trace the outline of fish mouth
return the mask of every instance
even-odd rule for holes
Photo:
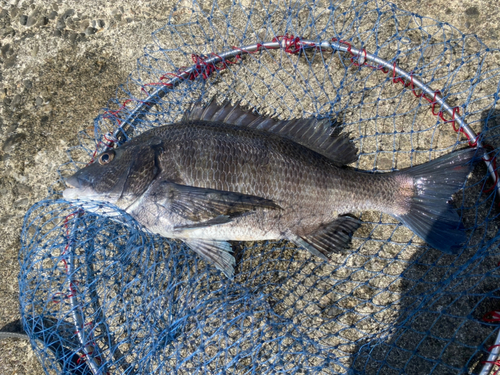
[[[81,180],[75,175],[74,175],[64,179],[65,184],[69,187],[68,188],[74,189],[76,188],[80,188],[82,187]]]
[[[87,179],[87,176],[81,174],[77,172],[77,173],[71,176],[64,179],[64,181],[67,187],[62,193],[64,199],[74,201],[74,200],[89,201],[95,202],[95,201],[112,203],[116,203],[120,196],[111,192],[105,193],[101,192],[97,192],[94,188],[91,180]]]
[[[68,188],[63,191],[63,195],[64,199],[72,200],[86,198],[90,196],[94,195],[93,189],[91,187],[86,181],[81,179],[77,174],[71,176],[64,179],[65,184]]]
[[[63,190],[62,194],[64,199],[69,200],[81,199],[85,196],[82,193],[82,189],[72,187],[64,190]]]

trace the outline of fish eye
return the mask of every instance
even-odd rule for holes
[[[104,152],[99,156],[98,160],[99,164],[103,165],[107,164],[113,160],[115,155],[115,152],[112,150]]]

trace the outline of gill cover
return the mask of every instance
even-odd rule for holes
[[[70,188],[63,191],[63,196],[67,199],[77,199],[103,201],[114,203],[123,209],[130,204],[130,200],[141,195],[160,172],[157,153],[161,151],[161,144],[157,143],[149,144],[139,144],[132,142],[113,150],[108,150],[100,154],[93,163],[79,170],[72,176],[66,179],[66,183]]]

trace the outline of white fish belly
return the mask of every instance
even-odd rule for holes
[[[282,228],[279,221],[275,213],[263,212],[253,214],[237,218],[229,222],[224,224],[213,225],[205,227],[180,229],[169,229],[164,226],[155,225],[148,228],[152,231],[166,237],[182,239],[206,239],[230,241],[246,241],[275,240],[285,238],[286,228]]]

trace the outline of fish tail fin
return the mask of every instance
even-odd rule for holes
[[[436,159],[418,166],[395,172],[395,175],[403,175],[408,182],[408,176],[413,183],[414,195],[409,199],[405,213],[393,215],[432,247],[447,253],[456,254],[467,239],[459,214],[448,202],[451,198],[452,194],[464,186],[467,176],[473,168],[474,162],[480,160],[483,149],[466,149],[445,155]]]

